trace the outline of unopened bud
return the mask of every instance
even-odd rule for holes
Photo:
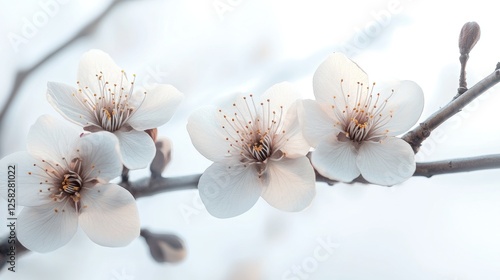
[[[172,142],[167,138],[160,138],[155,142],[156,148],[156,153],[154,158],[150,166],[150,170],[152,174],[152,177],[160,177],[162,173],[171,160]]]
[[[151,233],[149,230],[143,229],[141,231],[141,235],[145,240],[148,246],[149,246],[150,252],[154,260],[161,263],[174,263],[182,261],[185,257],[187,253],[184,244],[183,240],[177,236],[172,234],[161,234]]]
[[[469,53],[478,41],[480,38],[480,27],[478,23],[474,22],[468,22],[463,25],[463,26],[459,36],[459,46],[460,54],[464,55]]]

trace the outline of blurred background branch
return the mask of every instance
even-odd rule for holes
[[[92,20],[62,44],[56,47],[51,51],[31,66],[24,69],[20,69],[16,71],[14,82],[9,93],[8,94],[5,102],[0,110],[0,131],[2,131],[5,117],[8,111],[16,97],[18,92],[27,78],[39,68],[56,55],[79,39],[89,35],[94,32],[101,21],[119,4],[128,0],[113,0],[107,7]]]

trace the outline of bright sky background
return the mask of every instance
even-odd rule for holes
[[[456,93],[459,70],[457,37],[464,22],[477,20],[482,30],[481,39],[472,52],[467,71],[469,86],[492,72],[500,58],[500,47],[497,5],[482,0],[457,2],[405,0],[360,1],[212,0],[182,1],[131,0],[118,6],[97,28],[95,33],[76,42],[49,61],[26,81],[10,110],[1,133],[0,156],[25,149],[27,130],[42,113],[60,117],[45,99],[46,83],[52,81],[74,84],[80,55],[94,47],[106,51],[128,72],[137,74],[138,83],[170,83],[184,93],[186,98],[171,121],[159,129],[160,136],[169,137],[174,142],[173,161],[164,176],[200,173],[211,164],[192,147],[185,127],[187,118],[193,110],[218,98],[239,91],[260,93],[275,83],[288,80],[301,89],[305,98],[312,98],[312,75],[319,64],[333,51],[344,51],[374,79],[407,79],[416,81],[424,90],[426,102],[422,120],[450,100]],[[391,188],[370,185],[317,185],[317,196],[309,208],[299,213],[287,213],[274,209],[261,199],[249,212],[235,218],[222,220],[211,217],[204,208],[196,191],[181,191],[138,199],[142,225],[152,231],[176,233],[187,243],[188,257],[180,264],[157,264],[151,258],[142,237],[127,247],[115,249],[96,246],[81,232],[65,247],[48,254],[30,253],[17,260],[17,272],[1,271],[1,279],[94,279],[98,280],[151,279],[255,280],[259,279],[439,280],[500,279],[500,174],[498,170],[413,179]],[[106,6],[107,1],[29,0],[16,2],[1,0],[0,33],[1,78],[0,103],[4,101],[17,70],[29,66],[64,41]],[[440,128],[425,144],[417,158],[421,161],[500,153],[500,127],[498,122],[500,91],[496,86]],[[324,258],[318,260],[315,253],[327,239],[336,244]],[[12,34],[23,35],[32,23],[34,27],[22,43],[14,46],[9,40]],[[0,203],[0,221],[6,221],[6,202]],[[227,12],[218,12],[213,4],[230,6]],[[147,172],[137,171],[132,174],[133,179],[146,176]],[[0,225],[0,236],[7,234],[6,227]],[[295,266],[306,274],[292,274]]]

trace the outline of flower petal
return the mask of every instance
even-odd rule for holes
[[[70,153],[70,151],[77,141],[82,130],[74,126],[71,126],[62,121],[56,119],[48,115],[43,115],[37,119],[37,121],[30,128],[27,138],[27,149],[30,154],[35,157],[46,160],[51,160],[58,163],[63,162],[62,158],[67,157]]]
[[[206,158],[215,162],[225,159],[229,154],[228,152],[231,148],[228,141],[225,139],[229,136],[219,123],[217,115],[218,113],[216,107],[205,107],[197,110],[190,115],[187,125],[187,129],[194,147]]]
[[[174,87],[170,85],[157,85],[147,90],[147,94],[139,92],[134,93],[134,96],[141,96],[142,103],[133,114],[127,122],[130,125],[137,130],[144,130],[158,127],[166,123],[170,119],[183,98],[183,94]]]
[[[114,131],[114,135],[118,137],[120,149],[120,153],[122,157],[122,161],[125,166],[130,169],[136,169],[145,168],[153,160],[156,150],[154,142],[150,136],[146,132],[133,130],[129,131],[122,130]]]
[[[103,246],[113,247],[126,246],[140,235],[140,224],[138,211],[134,197],[126,190],[122,187],[114,184],[99,184],[89,188],[84,188],[81,195],[81,208],[79,218],[80,226],[92,241]]]
[[[303,133],[305,138],[311,146],[316,147],[319,143],[321,139],[328,135],[339,133],[341,131],[335,127],[336,123],[325,111],[318,103],[312,100],[302,100],[302,107],[299,111]]]
[[[359,168],[363,177],[368,181],[375,184],[384,185],[392,185],[400,183],[408,179],[414,174],[416,167],[413,150],[407,142],[395,137],[388,137],[383,140],[378,142],[363,142],[359,150],[359,154],[357,160],[357,165]]]
[[[311,161],[315,169],[322,175],[333,180],[337,180],[345,182],[349,182],[361,175],[356,163],[357,152],[354,145],[351,141],[338,141],[337,136],[331,135],[322,140],[316,149],[312,154]]]
[[[335,96],[335,105],[340,108],[344,108],[347,104],[351,106],[355,104],[355,98],[350,98],[348,104],[344,96],[349,94],[355,96],[361,84],[368,85],[368,76],[358,65],[340,53],[334,53],[327,58],[317,69],[313,77],[313,84],[315,99],[321,103],[332,104]]]
[[[284,125],[282,129],[285,133],[276,146],[281,147],[282,152],[283,152],[289,157],[293,158],[306,155],[309,150],[310,150],[310,146],[303,136],[301,126],[299,120],[298,108],[300,105],[300,99],[299,101],[294,102],[287,111],[284,121]]]
[[[315,172],[306,156],[291,159],[287,158],[276,161],[269,161],[266,172],[269,177],[269,184],[263,191],[262,196],[269,204],[276,208],[286,211],[300,211],[309,206],[316,193],[315,184]]]
[[[389,98],[382,114],[392,115],[387,123],[379,129],[385,131],[390,131],[386,134],[390,136],[395,136],[407,131],[409,129],[417,122],[421,115],[424,105],[424,97],[423,92],[419,85],[412,81],[401,81],[388,86],[380,92],[387,94],[394,90],[394,94]]]
[[[264,93],[261,98],[261,102],[265,102],[269,99],[270,110],[279,113],[282,106],[285,112],[289,109],[293,102],[300,98],[300,95],[296,88],[291,83],[287,82],[282,82],[274,85],[265,92]]]
[[[77,89],[65,84],[53,82],[48,82],[47,87],[48,87],[46,95],[48,101],[58,113],[70,121],[82,126],[92,125],[97,123],[95,116],[91,110],[83,105],[81,104],[84,97],[80,97],[81,94]]]
[[[122,165],[119,152],[118,139],[111,133],[102,131],[102,132],[88,134],[79,139],[75,149],[77,154],[82,160],[82,165],[83,169],[81,173],[85,174],[84,181],[92,180],[98,178],[106,182],[107,182],[119,176],[122,171]]]
[[[235,166],[228,166],[223,163],[216,162],[209,167],[201,176],[198,187],[201,198],[209,213],[214,216],[220,218],[228,218],[240,215],[250,209],[257,201],[261,193],[264,186],[263,179],[259,177],[255,164],[245,167],[241,165]]]
[[[0,162],[0,176],[5,179],[0,181],[0,194],[7,200],[9,194],[14,193],[16,201],[19,205],[28,206],[38,206],[52,202],[50,195],[60,187],[55,188],[53,184],[61,184],[56,180],[47,174],[44,169],[44,163],[39,160],[34,158],[26,152],[17,152],[4,157]],[[13,183],[8,179],[12,178]]]
[[[36,207],[25,207],[18,216],[17,223],[17,237],[24,247],[30,250],[42,253],[49,252],[57,249],[68,243],[72,238],[76,232],[78,227],[78,216],[72,204],[62,202],[58,203],[52,203]]]
[[[120,67],[116,65],[112,58],[106,53],[100,50],[93,49],[83,54],[79,64],[77,77],[79,82],[80,88],[88,87],[91,92],[97,94],[101,93],[101,85],[106,82],[111,86],[116,84],[120,88],[124,88],[123,92],[129,92],[130,84],[127,79],[125,74]]]

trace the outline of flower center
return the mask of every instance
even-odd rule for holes
[[[92,120],[87,120],[89,126],[93,126],[100,127],[104,130],[112,132],[119,130],[142,104],[142,101],[136,108],[130,102],[134,87],[135,75],[133,75],[134,79],[130,83],[130,87],[126,88],[124,83],[127,81],[126,75],[124,71],[122,71],[122,78],[119,84],[109,84],[109,82],[105,80],[104,74],[101,72],[96,76],[99,87],[99,92],[93,92],[88,86],[80,87],[80,82],[77,82],[79,86],[78,93],[73,94],[81,105],[93,113],[94,119]]]
[[[255,160],[261,162],[265,161],[272,153],[271,144],[272,146],[272,138],[269,134],[268,132],[263,133],[263,135],[258,129],[256,132],[256,136],[257,136],[254,140],[253,146],[249,147],[248,151]]]
[[[367,134],[368,130],[368,121],[361,123],[355,118],[353,118],[346,129],[346,136],[350,138],[351,140],[355,142],[359,142],[363,141],[363,140]]]
[[[279,107],[279,113],[272,109],[270,98],[260,104],[256,104],[251,94],[248,98],[243,96],[243,102],[238,104],[234,103],[233,107],[236,111],[230,115],[226,114],[221,110],[218,112],[222,114],[223,120],[222,127],[225,131],[227,136],[225,139],[229,144],[228,155],[231,156],[236,153],[240,156],[240,161],[243,165],[255,163],[265,163],[267,159],[275,155],[285,156],[279,152],[283,142],[285,133],[283,129],[283,106]]]
[[[40,186],[44,185],[48,185],[47,189],[50,193],[50,198],[55,202],[61,202],[71,198],[77,211],[79,210],[80,192],[82,191],[86,175],[83,173],[82,160],[76,156],[70,163],[63,156],[62,160],[65,164],[61,165],[61,164],[48,161],[42,159],[40,164],[33,164],[33,166],[42,170],[45,174],[40,176]],[[28,172],[28,175],[37,176],[36,173]],[[45,191],[40,188],[39,192],[41,193]],[[58,211],[56,207],[55,211]]]
[[[78,192],[81,188],[82,184],[82,180],[78,174],[76,172],[72,171],[68,171],[68,173],[64,174],[64,178],[61,184],[62,186],[62,191],[66,192],[68,194],[72,195]]]
[[[392,117],[392,111],[387,112],[384,110],[388,101],[394,93],[393,89],[388,98],[382,99],[380,93],[373,94],[375,83],[373,83],[371,88],[358,82],[356,93],[348,92],[344,89],[343,78],[341,81],[342,96],[338,97],[334,95],[332,109],[339,122],[333,125],[339,127],[343,132],[346,138],[354,142],[359,143],[363,141],[379,139],[390,131],[381,128],[387,124]]]
[[[82,160],[79,158],[74,158],[69,164],[69,170],[66,171],[62,177],[62,179],[59,196],[60,197],[65,194],[73,199],[75,204],[75,208],[78,209],[78,203],[80,199],[80,190],[82,189],[83,181],[80,175],[82,171]]]

